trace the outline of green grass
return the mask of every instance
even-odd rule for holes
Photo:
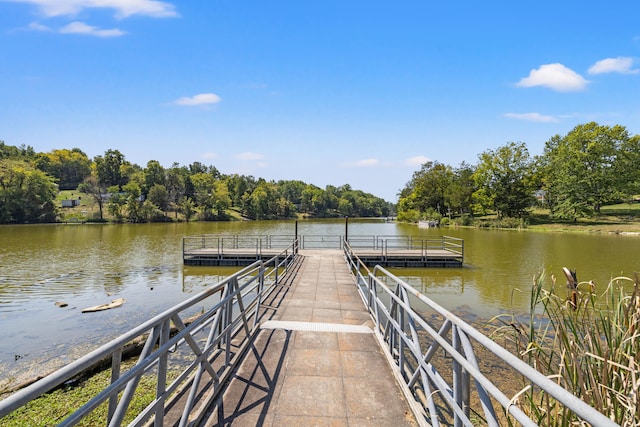
[[[33,427],[57,425],[62,421],[109,385],[111,371],[108,369],[71,385],[66,385],[42,396],[32,401],[3,418],[0,423],[4,427]],[[142,377],[134,398],[125,417],[124,424],[131,422],[155,397],[156,383],[155,376],[148,374]],[[77,425],[86,426],[107,425],[107,403],[105,402],[97,408]],[[132,366],[135,361],[123,362],[123,368]]]

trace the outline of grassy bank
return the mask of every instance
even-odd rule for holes
[[[559,220],[551,217],[548,210],[537,209],[532,212],[528,222],[527,228],[532,230],[547,231],[599,232],[602,233],[640,233],[640,203],[622,204],[606,206],[602,207],[600,215],[590,218],[579,218],[575,221],[569,220]]]
[[[111,369],[109,368],[94,375],[86,376],[65,384],[61,387],[30,402],[1,419],[0,424],[4,427],[29,427],[52,426],[58,424],[107,387],[110,383]],[[128,424],[151,402],[155,399],[156,387],[156,382],[154,377],[145,374],[141,379],[138,388],[124,419],[124,424]],[[85,426],[107,425],[107,401],[76,425]],[[123,370],[129,368],[136,362],[135,358],[122,363]],[[175,373],[168,375],[175,378]]]

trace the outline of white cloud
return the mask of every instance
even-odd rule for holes
[[[44,25],[37,22],[33,22],[29,24],[28,29],[36,31],[40,31],[47,32],[53,31],[52,28],[49,27]]]
[[[135,15],[140,15],[158,18],[173,17],[178,16],[174,6],[168,2],[155,0],[4,0],[20,3],[25,3],[35,5],[41,13],[48,17],[61,16],[74,16],[87,9],[113,9],[117,18],[124,18]]]
[[[201,155],[201,156],[203,159],[212,160],[218,158],[218,156],[216,153],[212,152],[206,152]]]
[[[528,121],[545,123],[554,122],[558,122],[558,119],[552,116],[547,115],[543,115],[536,112],[530,113],[507,113],[503,116],[512,119]]]
[[[245,152],[237,155],[236,156],[237,159],[247,161],[255,161],[260,160],[264,158],[264,155],[257,153],[249,152]]]
[[[360,160],[355,163],[355,166],[360,167],[370,167],[379,165],[379,161],[380,160],[371,158],[369,159],[364,159]]]
[[[127,33],[117,28],[113,29],[103,30],[78,21],[74,21],[63,27],[59,31],[59,33],[64,34],[78,34],[89,35],[99,37],[119,37]]]
[[[632,69],[634,59],[630,57],[618,57],[616,58],[608,58],[598,61],[588,69],[588,74],[593,74],[614,73],[612,72],[627,74],[635,74],[640,73],[640,69]]]
[[[405,165],[410,166],[420,166],[427,162],[431,161],[431,159],[425,156],[419,155],[407,159],[404,161]]]
[[[204,105],[215,104],[221,101],[221,99],[218,95],[211,93],[204,93],[189,97],[184,97],[180,98],[174,102],[176,105],[185,106],[193,106]]]
[[[541,65],[538,69],[531,70],[529,76],[521,79],[516,85],[520,87],[529,87],[540,86],[547,87],[553,90],[561,92],[579,91],[584,89],[589,82],[576,72],[559,63]]]

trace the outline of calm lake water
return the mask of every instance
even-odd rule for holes
[[[35,373],[45,373],[70,361],[121,333],[234,272],[236,268],[183,267],[181,255],[182,236],[217,233],[251,235],[294,235],[294,221],[257,221],[245,222],[115,225],[44,225],[0,227],[0,387],[25,380]],[[465,264],[463,268],[396,269],[392,271],[438,303],[472,317],[488,318],[501,313],[527,311],[532,277],[543,269],[560,277],[559,284],[564,284],[561,267],[577,268],[578,280],[593,280],[602,291],[611,278],[621,275],[629,276],[640,269],[640,236],[602,234],[575,234],[465,229],[419,229],[415,225],[388,223],[378,220],[349,220],[349,235],[432,236],[448,235],[465,239]],[[345,223],[342,219],[321,221],[299,221],[298,228],[299,235],[345,235]],[[83,308],[110,302],[116,298],[126,298],[123,307],[96,313],[80,313]],[[59,300],[69,305],[61,309],[54,304]]]

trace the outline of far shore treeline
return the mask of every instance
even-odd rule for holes
[[[541,156],[531,156],[524,142],[510,142],[496,149],[479,154],[477,164],[461,163],[457,168],[434,161],[425,162],[400,192],[397,206],[371,194],[352,189],[349,185],[320,187],[297,180],[268,181],[251,176],[221,174],[216,167],[195,162],[187,166],[176,164],[165,169],[157,160],[150,160],[145,167],[130,163],[120,151],[111,149],[91,159],[80,149],[57,149],[47,153],[38,153],[30,146],[12,146],[0,141],[0,223],[42,223],[68,220],[134,222],[187,220],[272,219],[306,217],[384,217],[397,215],[398,220],[412,222],[424,220],[470,224],[475,216],[492,214],[500,220],[513,218],[517,221],[525,220],[534,204],[549,210],[552,219],[575,219],[599,214],[602,206],[614,203],[637,201],[640,196],[640,135],[631,135],[623,125],[604,126],[592,122],[576,126],[566,136],[555,135],[546,142]],[[63,198],[75,199],[81,205],[71,209],[59,207]]]
[[[195,162],[187,166],[176,164],[166,169],[157,160],[150,160],[145,167],[130,163],[120,151],[111,149],[91,159],[80,149],[56,149],[47,153],[39,153],[29,146],[12,146],[0,141],[0,223],[10,224],[76,221],[154,222],[182,220],[281,219],[303,217],[383,217],[393,214],[394,205],[374,195],[353,189],[347,184],[337,187],[329,185],[324,189],[296,180],[269,181],[251,176],[221,174],[216,167]],[[69,199],[72,208],[61,208],[62,199]]]

